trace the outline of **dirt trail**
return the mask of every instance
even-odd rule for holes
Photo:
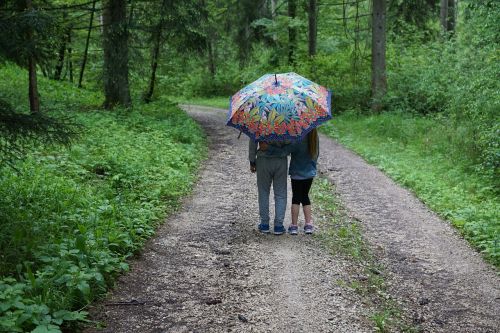
[[[193,108],[188,111],[207,131],[210,144],[210,156],[203,167],[192,197],[187,200],[180,212],[170,217],[144,249],[142,256],[133,262],[129,273],[120,278],[115,290],[92,314],[94,320],[102,321],[107,327],[102,330],[88,330],[87,332],[275,332],[371,332],[373,324],[367,318],[372,312],[354,291],[338,285],[337,281],[347,279],[348,262],[334,258],[319,247],[316,238],[301,234],[295,237],[287,235],[277,236],[259,234],[255,229],[258,219],[257,193],[255,175],[250,173],[247,158],[248,140],[245,136],[238,140],[236,131],[224,125],[225,113],[213,109]],[[119,302],[134,302],[127,305],[110,305]]]
[[[224,126],[225,111],[193,106],[185,108],[207,131],[210,143],[210,156],[203,167],[193,194],[178,213],[170,217],[144,249],[143,255],[132,263],[131,272],[120,279],[114,292],[92,312],[93,319],[104,322],[107,328],[91,332],[373,332],[373,323],[366,319],[373,311],[357,293],[337,282],[348,281],[349,262],[326,253],[314,237],[261,235],[255,231],[258,215],[255,175],[248,173],[247,138],[237,140],[235,130]],[[409,193],[396,185],[380,172],[334,142],[322,136],[320,165],[324,174],[335,182],[343,202],[349,211],[361,221],[367,237],[387,267],[393,296],[400,300],[426,332],[500,332],[499,278],[452,230]],[[133,302],[128,305],[111,305],[117,302]]]
[[[425,332],[500,332],[500,279],[491,266],[487,265],[478,254],[459,236],[457,231],[431,211],[411,193],[396,184],[380,171],[334,141],[322,137],[322,173],[334,182],[338,193],[344,205],[363,226],[365,235],[371,244],[379,248],[379,256],[392,276],[392,295],[402,300],[413,314],[414,321],[421,324]]]

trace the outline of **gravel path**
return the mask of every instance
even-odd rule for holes
[[[335,185],[343,204],[364,228],[364,234],[374,248],[378,248],[378,256],[391,275],[392,295],[401,300],[412,314],[414,322],[422,327],[424,332],[477,333],[491,333],[500,332],[500,280],[498,275],[459,235],[455,229],[432,212],[411,193],[396,184],[378,169],[368,164],[362,159],[333,140],[321,137],[322,171]]]
[[[338,280],[348,280],[349,262],[333,257],[320,247],[316,238],[302,234],[294,237],[287,235],[279,236],[259,234],[255,229],[258,219],[256,176],[250,173],[247,159],[248,140],[245,136],[238,140],[236,131],[224,125],[225,113],[213,109],[191,108],[189,112],[207,131],[210,144],[210,155],[203,167],[192,197],[186,200],[180,212],[170,217],[144,249],[141,256],[131,264],[131,271],[120,278],[114,292],[101,304],[91,311],[93,319],[104,323],[107,327],[101,330],[90,329],[86,332],[201,332],[372,332],[372,324],[367,318],[373,312],[353,290],[339,284]]]
[[[255,175],[248,171],[246,136],[237,141],[235,130],[224,126],[225,111],[204,107],[186,106],[185,110],[207,130],[210,147],[210,152],[192,196],[187,199],[180,211],[169,218],[131,266],[131,272],[121,277],[114,292],[91,311],[93,319],[105,323],[105,329],[88,329],[87,332],[344,332],[374,332],[373,324],[368,318],[373,311],[368,302],[340,281],[349,281],[350,262],[325,252],[315,237],[262,235],[255,231],[258,215]],[[412,195],[395,184],[375,168],[329,139],[321,137],[321,172],[336,184],[341,200],[351,214],[360,220],[367,238],[386,267],[392,296],[399,300],[424,332],[500,332],[500,279],[449,226],[434,215]]]

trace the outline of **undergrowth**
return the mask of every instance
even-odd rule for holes
[[[65,84],[43,80],[40,86],[45,110],[55,117],[69,114],[84,130],[71,147],[51,146],[47,147],[35,146],[24,159],[15,162],[16,171],[6,166],[0,167],[0,324],[1,332],[59,332],[64,329],[73,331],[75,322],[85,320],[85,307],[112,286],[116,275],[127,269],[126,259],[141,248],[147,238],[153,235],[158,224],[179,205],[179,199],[190,191],[199,162],[204,156],[205,144],[201,129],[181,110],[165,101],[139,106],[132,110],[101,111],[95,107],[102,101],[99,95],[76,89]],[[25,96],[19,97],[17,86],[26,83],[26,72],[8,66],[0,69],[0,89],[2,97],[22,109],[25,104]]]

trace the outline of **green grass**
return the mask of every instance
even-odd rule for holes
[[[54,117],[69,115],[85,129],[71,147],[54,146],[33,148],[25,158],[15,163],[17,172],[7,167],[0,167],[0,309],[0,331],[21,332],[33,330],[59,332],[59,327],[70,327],[72,322],[84,320],[85,313],[82,309],[112,286],[116,275],[127,269],[126,259],[141,248],[165,217],[179,206],[180,198],[188,194],[195,180],[197,167],[205,155],[205,139],[199,126],[178,108],[162,101],[148,105],[139,105],[133,110],[106,111],[97,109],[103,99],[99,94],[77,89],[67,84],[41,79],[39,84],[44,108]],[[25,92],[26,73],[13,66],[0,67],[0,98],[6,99],[21,110],[27,108]]]
[[[486,259],[498,267],[500,266],[500,204],[497,190],[491,177],[474,169],[473,162],[469,160],[460,152],[459,137],[467,134],[467,127],[451,126],[446,119],[418,117],[394,113],[385,113],[380,115],[362,116],[354,114],[346,114],[336,117],[323,128],[324,133],[333,137],[362,156],[369,162],[374,164],[402,185],[412,190],[420,199],[441,216],[449,221],[483,254]]]
[[[199,97],[185,98],[179,97],[181,98],[171,97],[170,98],[170,99],[178,103],[184,104],[188,104],[201,105],[224,109],[228,109],[229,107],[229,96],[225,97],[221,97],[205,98]]]

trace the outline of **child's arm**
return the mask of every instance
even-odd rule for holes
[[[258,144],[251,139],[249,139],[249,150],[248,154],[250,164],[250,168],[251,172],[255,172],[256,164],[256,156],[257,152]]]

